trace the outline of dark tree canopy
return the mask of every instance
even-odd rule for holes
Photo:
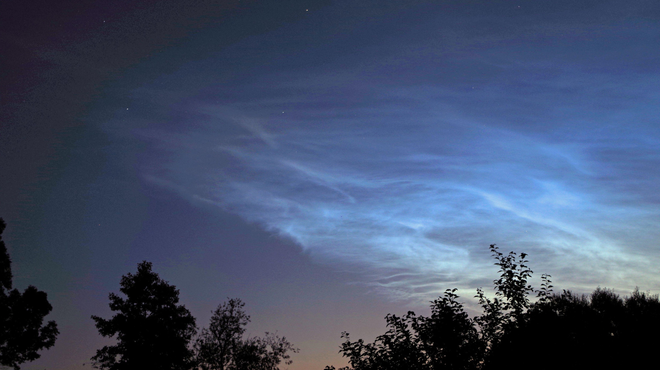
[[[430,317],[418,316],[410,310],[403,318],[389,313],[385,318],[388,329],[385,334],[378,336],[373,343],[365,343],[362,339],[352,342],[347,332],[341,333],[345,341],[341,346],[340,353],[347,357],[351,366],[339,370],[391,370],[406,369],[417,370],[440,369],[476,369],[483,358],[484,344],[474,323],[457,300],[456,289],[445,291],[443,296],[432,302],[431,308],[432,312]],[[326,370],[335,370],[330,365]]]
[[[244,303],[238,299],[231,299],[224,303],[220,304],[213,313],[210,322],[209,327],[202,330],[195,343],[195,348],[198,367],[202,370],[277,370],[279,365],[283,361],[287,364],[291,364],[289,352],[298,352],[286,338],[267,333],[263,339],[257,337],[244,339],[245,327],[251,319],[244,311]]]
[[[484,369],[500,369],[506,367],[512,369],[523,369],[525,363],[534,363],[536,369],[635,368],[647,368],[649,358],[643,355],[654,353],[660,344],[657,334],[660,329],[660,301],[657,295],[649,295],[635,290],[629,297],[621,298],[610,290],[597,288],[590,296],[576,295],[567,290],[544,301],[532,304],[526,313],[524,319],[505,333],[493,349]],[[511,358],[516,358],[516,362],[511,364]]]
[[[493,281],[495,296],[489,299],[482,289],[477,289],[477,296],[483,312],[472,319],[465,313],[462,304],[457,301],[456,289],[447,290],[443,296],[431,303],[431,317],[416,316],[412,311],[401,317],[390,314],[386,316],[387,331],[372,343],[365,343],[362,339],[351,341],[347,332],[341,333],[345,341],[340,347],[340,353],[348,359],[350,366],[338,370],[384,370],[407,369],[417,370],[462,369],[498,370],[503,369],[530,369],[641,368],[647,367],[648,355],[654,353],[660,345],[657,334],[660,330],[660,298],[656,295],[649,295],[635,290],[630,297],[622,298],[608,290],[598,288],[589,296],[577,296],[566,290],[561,294],[553,294],[549,275],[542,275],[541,288],[537,290],[527,283],[533,272],[527,266],[526,253],[502,255],[494,244],[490,248],[501,276]],[[533,303],[529,297],[535,292],[537,299]],[[331,365],[325,370],[335,370]]]
[[[38,351],[52,347],[59,333],[55,321],[50,321],[44,325],[44,317],[50,313],[52,308],[47,299],[47,294],[31,285],[22,293],[12,287],[11,260],[1,234],[7,225],[0,217],[0,365],[13,367],[15,369],[19,369],[22,363],[35,360],[40,357]]]
[[[152,263],[145,261],[138,265],[137,274],[128,274],[122,277],[120,290],[127,298],[122,298],[112,292],[109,296],[111,310],[117,312],[111,319],[104,319],[97,316],[92,316],[100,335],[107,337],[116,336],[117,344],[101,348],[92,359],[95,367],[108,370],[142,369],[167,370],[190,369],[194,363],[193,354],[189,347],[189,343],[196,331],[195,319],[183,305],[179,305],[179,292],[176,288],[160,278],[152,269]]]

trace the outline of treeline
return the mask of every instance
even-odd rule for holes
[[[144,261],[138,265],[138,273],[122,276],[120,290],[126,298],[110,293],[110,309],[117,313],[108,320],[97,316],[92,316],[100,335],[108,337],[116,337],[117,343],[100,349],[92,359],[95,368],[114,370],[132,369],[213,370],[276,370],[281,362],[289,364],[290,352],[298,352],[286,338],[267,333],[265,337],[242,338],[250,318],[244,311],[244,305],[238,298],[219,305],[213,313],[208,328],[204,328],[197,334],[195,319],[185,307],[179,304],[179,291],[152,271],[152,263]]]
[[[476,296],[481,307],[481,314],[475,317],[468,316],[454,289],[448,290],[431,304],[431,315],[426,317],[410,312],[403,316],[386,315],[387,331],[376,338],[373,343],[366,343],[361,339],[352,342],[347,331],[342,334],[344,341],[339,351],[351,365],[338,370],[385,370],[482,369],[620,369],[654,368],[652,357],[660,344],[660,301],[657,295],[649,295],[635,290],[630,296],[623,299],[610,290],[597,288],[590,296],[576,295],[566,290],[558,294],[553,293],[549,275],[543,275],[541,287],[535,290],[528,282],[533,272],[527,265],[526,254],[502,254],[494,244],[489,247],[501,274],[494,282],[494,297],[488,298],[482,289],[478,289]],[[327,366],[324,370],[335,370],[334,366]]]
[[[657,295],[649,295],[635,290],[629,297],[621,298],[610,290],[597,288],[590,296],[577,295],[565,290],[561,293],[553,293],[549,275],[542,275],[541,288],[535,289],[528,282],[532,275],[525,253],[501,253],[494,244],[489,247],[499,269],[499,278],[494,280],[494,295],[490,298],[481,288],[475,293],[482,312],[474,317],[469,317],[454,288],[450,289],[431,303],[431,315],[427,317],[410,312],[402,316],[390,314],[385,317],[387,330],[370,344],[360,339],[353,341],[345,331],[339,352],[348,359],[349,366],[338,369],[329,365],[324,370],[346,370],[527,369],[646,368],[660,341],[660,300]],[[138,265],[137,272],[124,275],[120,282],[121,295],[109,293],[110,307],[114,314],[109,318],[92,316],[100,335],[115,338],[116,344],[102,347],[92,358],[93,367],[110,370],[137,369],[208,370],[276,370],[283,364],[291,364],[290,355],[299,351],[286,338],[267,333],[262,337],[244,337],[246,326],[250,320],[240,299],[229,299],[214,310],[208,327],[198,330],[195,319],[179,300],[179,291],[155,273],[150,262],[144,261]],[[0,219],[0,364],[18,370],[20,364],[39,358],[38,351],[52,347],[58,334],[57,325],[52,321],[44,323],[44,318],[52,309],[44,293],[31,286],[22,293],[12,288],[11,261],[1,236],[6,224]]]
[[[91,360],[95,368],[111,370],[277,370],[281,364],[291,364],[290,354],[299,351],[286,338],[269,333],[262,337],[244,337],[246,325],[250,322],[250,317],[244,312],[244,303],[239,299],[231,299],[221,304],[214,310],[208,327],[198,330],[195,319],[184,305],[179,304],[179,290],[162,279],[152,269],[152,263],[145,261],[138,265],[137,272],[124,275],[120,282],[120,291],[123,296],[113,293],[109,294],[110,308],[115,314],[107,319],[97,316],[91,316],[101,336],[116,338],[116,344],[102,347]],[[55,321],[44,323],[44,319],[52,310],[46,294],[31,286],[22,293],[12,288],[11,260],[1,236],[6,224],[0,218],[0,365],[19,370],[21,364],[38,359],[40,350],[52,347],[59,333]]]

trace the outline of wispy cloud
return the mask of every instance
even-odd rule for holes
[[[497,48],[485,48],[478,53],[447,56],[447,76],[435,76],[427,83],[404,83],[395,75],[369,80],[340,63],[320,70],[260,74],[232,89],[237,97],[230,103],[219,102],[211,91],[183,103],[188,116],[173,129],[166,126],[139,131],[169,154],[145,165],[145,178],[172,187],[185,196],[211,202],[296,241],[318,261],[362,272],[367,284],[394,297],[426,299],[451,286],[469,287],[493,275],[487,245],[498,242],[505,249],[529,252],[536,271],[551,273],[561,285],[590,289],[595,283],[627,290],[636,285],[654,289],[660,287],[654,268],[660,260],[659,235],[660,133],[657,123],[660,73],[634,70],[629,73],[611,73],[605,61],[592,68],[575,55],[580,45],[565,50],[565,61],[544,61],[544,52],[521,54],[508,42]],[[480,67],[498,69],[496,74],[456,81],[452,74],[478,73]],[[418,77],[434,64],[424,56],[412,61]],[[369,71],[380,73],[378,64]]]

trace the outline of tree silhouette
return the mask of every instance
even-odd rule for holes
[[[245,327],[250,320],[243,310],[244,303],[237,299],[231,299],[226,303],[219,305],[212,315],[208,329],[204,328],[195,342],[195,348],[198,360],[198,365],[204,370],[223,370],[228,369],[233,362],[234,355],[238,350],[242,343],[242,337],[245,331]]]
[[[623,299],[610,290],[598,288],[590,296],[578,295],[566,291],[531,305],[523,323],[505,333],[502,339],[493,350],[485,369],[500,369],[505,366],[510,369],[519,369],[528,368],[525,364],[534,363],[537,369],[549,369],[564,368],[573,369],[596,368],[648,368],[648,358],[636,354],[652,353],[660,344],[657,333],[660,328],[660,302],[657,296],[648,295],[635,290],[630,296]],[[516,358],[516,362],[512,363],[510,358]]]
[[[286,364],[291,364],[289,352],[298,352],[286,338],[267,333],[264,338],[251,338],[243,339],[245,328],[251,318],[243,311],[244,303],[239,299],[231,299],[225,303],[220,304],[213,313],[208,328],[203,329],[194,344],[198,367],[203,370],[276,370],[283,360]]]
[[[50,321],[44,325],[44,317],[50,313],[52,308],[47,299],[47,294],[31,285],[22,293],[12,287],[11,260],[4,242],[1,237],[6,225],[4,220],[0,218],[0,365],[12,367],[17,370],[22,363],[35,360],[40,357],[38,351],[52,347],[59,332],[55,321]]]
[[[483,312],[472,319],[465,313],[462,304],[457,301],[456,289],[447,290],[442,297],[432,302],[430,317],[417,316],[411,311],[401,318],[391,314],[385,316],[388,330],[372,343],[365,343],[362,339],[351,341],[347,332],[341,333],[344,339],[339,352],[348,359],[350,366],[338,370],[451,369],[529,369],[640,368],[647,367],[648,357],[644,355],[652,353],[660,346],[660,297],[635,291],[623,300],[610,290],[597,288],[590,296],[579,296],[565,290],[560,294],[553,294],[550,275],[542,275],[541,289],[536,290],[528,283],[533,271],[527,266],[526,253],[502,254],[494,244],[489,247],[501,275],[493,281],[495,296],[489,299],[482,289],[477,289],[477,297]],[[535,292],[537,300],[533,303],[529,297]],[[336,370],[331,365],[324,370]]]
[[[535,291],[527,281],[532,275],[532,270],[527,266],[526,253],[518,254],[514,252],[505,255],[499,251],[496,245],[492,244],[489,248],[496,261],[495,265],[499,267],[500,277],[493,281],[495,296],[492,300],[488,298],[482,289],[478,288],[476,297],[482,307],[483,313],[473,319],[478,326],[483,347],[483,362],[487,363],[492,355],[493,348],[498,346],[504,334],[512,330],[525,321],[525,315],[530,305],[529,295]],[[543,275],[543,288],[537,293],[541,297],[545,297],[551,293],[549,275]]]
[[[477,296],[484,312],[478,317],[470,318],[465,311],[462,303],[458,302],[457,289],[449,289],[439,298],[431,302],[431,317],[418,316],[413,312],[408,312],[403,318],[390,314],[386,316],[388,332],[377,337],[374,343],[365,344],[363,340],[352,342],[347,332],[341,333],[345,341],[340,348],[340,353],[349,360],[350,366],[339,370],[357,370],[414,369],[424,370],[437,369],[477,369],[482,367],[507,330],[510,330],[523,320],[530,303],[528,295],[535,291],[527,282],[533,272],[527,267],[526,253],[517,254],[512,252],[504,256],[494,244],[489,247],[499,267],[500,278],[494,281],[495,298],[488,298],[481,288],[477,290]],[[549,281],[545,275],[545,289],[550,289]],[[541,290],[544,295],[550,294],[547,290]],[[335,369],[329,365],[328,370]]]
[[[415,326],[423,344],[422,348],[429,358],[430,367],[434,369],[475,369],[482,360],[482,354],[485,346],[473,321],[464,310],[462,304],[457,301],[456,288],[445,291],[444,296],[433,301],[431,306],[432,312],[430,318],[420,317]]]
[[[352,342],[347,332],[341,334],[346,340],[341,346],[340,353],[347,357],[353,370],[381,370],[410,369],[415,370],[438,369],[476,369],[482,358],[481,354],[484,347],[473,320],[469,318],[462,305],[457,300],[456,289],[448,289],[443,296],[433,301],[431,307],[432,313],[430,317],[418,316],[411,311],[401,318],[390,313],[385,317],[388,329],[385,334],[377,337],[374,343],[365,344],[362,339]],[[332,370],[335,368],[330,366],[325,370]],[[339,370],[349,370],[349,366]]]
[[[111,310],[118,312],[110,319],[104,319],[97,316],[92,316],[99,333],[105,337],[117,336],[117,344],[101,348],[92,359],[94,367],[108,370],[143,369],[167,370],[190,369],[193,365],[193,354],[189,347],[189,343],[196,331],[195,319],[183,305],[179,305],[179,291],[172,285],[163,280],[153,271],[151,262],[144,261],[138,265],[138,272],[134,275],[130,273],[122,277],[120,291],[126,296],[125,300],[112,292],[109,296]]]

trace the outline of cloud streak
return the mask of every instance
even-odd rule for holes
[[[365,283],[393,297],[426,300],[449,286],[470,287],[494,275],[487,247],[490,243],[529,253],[536,271],[552,273],[558,283],[589,291],[596,284],[626,290],[637,285],[651,289],[659,288],[654,268],[660,261],[660,250],[657,246],[660,196],[660,127],[657,123],[660,73],[636,68],[612,74],[622,61],[596,61],[576,56],[585,41],[566,42],[560,58],[546,59],[548,47],[530,42],[524,54],[511,41],[478,48],[471,40],[471,54],[444,55],[445,75],[431,75],[426,82],[416,82],[433,67],[433,50],[408,58],[407,82],[387,72],[397,57],[397,52],[357,73],[342,60],[320,68],[259,73],[232,87],[232,101],[227,103],[225,86],[214,87],[165,109],[190,113],[177,125],[149,126],[132,132],[169,155],[143,162],[144,179],[173,185],[181,195],[213,203],[293,240],[318,261],[346,269],[362,271]],[[454,75],[475,75],[458,83]],[[640,50],[640,64],[650,56]],[[480,74],[483,69],[498,73]]]

